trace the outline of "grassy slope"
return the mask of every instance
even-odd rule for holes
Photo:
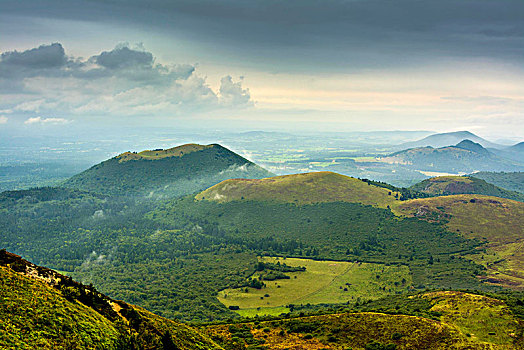
[[[0,267],[0,317],[0,348],[5,349],[52,349],[70,346],[91,349],[102,347],[108,349],[116,349],[119,337],[119,333],[111,322],[92,309],[80,303],[67,301],[60,292],[45,284],[20,275],[9,268]]]
[[[524,201],[524,195],[520,193],[503,189],[498,187],[483,180],[472,177],[450,176],[441,176],[424,180],[410,187],[412,190],[436,196],[443,195],[466,194],[479,194],[506,198],[520,201]]]
[[[0,348],[5,349],[125,349],[171,349],[173,345],[178,349],[220,349],[211,340],[185,325],[157,316],[143,309],[118,301],[113,300],[99,293],[91,287],[84,286],[54,271],[30,263],[16,255],[0,250],[0,320]]]
[[[367,299],[375,299],[398,291],[407,290],[411,284],[408,266],[386,266],[382,264],[374,264],[333,261],[319,261],[310,259],[262,257],[259,261],[274,263],[280,261],[289,266],[301,266],[306,267],[306,271],[285,273],[291,278],[272,281],[265,281],[266,287],[261,289],[249,288],[247,293],[244,288],[238,289],[227,289],[220,292],[218,296],[219,300],[227,306],[236,305],[240,307],[239,313],[243,315],[264,314],[272,314],[275,308],[282,312],[281,308],[289,304],[298,304],[341,303],[354,301],[363,296]],[[271,297],[264,297],[267,293]],[[402,283],[403,278],[407,279]]]
[[[430,311],[441,313],[440,320],[446,323],[455,325],[462,333],[470,335],[473,340],[495,344],[502,346],[507,345],[511,345],[515,336],[522,332],[522,328],[518,321],[511,312],[507,305],[502,301],[484,296],[458,292],[448,291],[427,293],[422,296],[430,301],[432,305]]]
[[[381,343],[382,347],[376,344],[374,349],[386,349],[387,344],[394,344],[397,349],[521,349],[523,344],[522,331],[522,323],[512,314],[507,305],[499,300],[461,292],[433,292],[410,297],[417,304],[426,306],[434,319],[412,316],[388,314],[373,312],[344,313],[260,322],[247,323],[236,325],[217,325],[207,326],[205,331],[227,349],[243,349],[248,344],[261,344],[269,349],[346,349],[350,348],[357,349],[371,348],[372,342]]]
[[[401,213],[431,220],[447,220],[446,226],[452,231],[457,232],[468,238],[476,238],[488,241],[487,254],[479,254],[470,256],[473,260],[486,266],[491,277],[490,282],[498,283],[511,286],[524,286],[524,203],[501,198],[478,195],[455,195],[412,200],[400,203],[395,210]]]
[[[250,200],[306,204],[325,202],[340,202],[360,203],[367,205],[372,205],[385,208],[395,202],[395,192],[391,193],[389,190],[371,185],[361,180],[331,172],[315,172],[292,175],[281,176],[263,179],[234,179],[224,181],[196,195],[197,200],[210,200],[222,203],[241,200]]]

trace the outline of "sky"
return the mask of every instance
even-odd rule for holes
[[[103,0],[1,0],[0,5],[0,129],[18,128],[30,133],[47,127],[61,131],[94,127],[113,128],[120,125],[135,126],[330,131],[416,130],[448,131],[469,130],[483,137],[522,140],[524,134],[524,0],[394,0]]]

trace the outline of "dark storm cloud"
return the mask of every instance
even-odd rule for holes
[[[93,57],[94,61],[101,66],[110,69],[117,69],[134,67],[150,69],[153,67],[153,55],[149,52],[133,50],[126,46],[122,47],[118,47],[110,51],[104,51],[99,55]]]
[[[239,55],[248,56],[256,62],[295,62],[299,65],[305,63],[317,65],[320,70],[323,63],[334,63],[367,66],[395,65],[413,61],[431,60],[440,57],[484,57],[520,61],[524,58],[524,0],[495,1],[491,0],[297,0],[152,0],[148,1],[130,0],[73,0],[69,1],[31,0],[21,1],[5,0],[0,5],[2,12],[24,15],[121,23],[135,27],[154,28],[204,42],[218,50],[233,49]]]
[[[49,45],[42,45],[38,47],[21,52],[17,51],[11,51],[3,52],[0,56],[0,78],[5,78],[14,79],[13,84],[17,79],[21,79],[29,77],[42,76],[62,76],[71,74],[72,70],[78,69],[82,65],[67,57],[64,49],[60,43],[54,43]]]
[[[191,65],[179,64],[168,67],[155,63],[153,54],[144,50],[131,49],[127,44],[121,44],[110,51],[104,51],[86,60],[75,59],[67,56],[63,47],[59,42],[23,51],[11,51],[3,52],[0,56],[0,78],[9,79],[12,91],[16,82],[25,78],[38,77],[72,77],[89,80],[101,78],[116,77],[152,85],[167,85],[178,79],[187,79],[193,74],[195,67]],[[20,83],[16,89],[20,90]]]
[[[61,44],[57,43],[54,43],[50,45],[44,45],[28,50],[22,52],[14,51],[2,53],[0,59],[3,65],[10,66],[15,66],[33,69],[47,69],[60,67],[64,65],[67,61],[64,50]]]

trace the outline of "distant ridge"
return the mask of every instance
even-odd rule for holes
[[[181,146],[165,149],[148,150],[140,152],[126,152],[92,167],[66,181],[62,186],[92,192],[123,196],[132,196],[158,198],[168,198],[180,196],[203,190],[226,179],[235,178],[260,178],[269,177],[273,174],[235,153],[217,144],[205,145],[187,144]]]
[[[512,146],[504,148],[505,149],[494,150],[495,153],[500,156],[505,158],[524,163],[524,142],[520,142]]]
[[[465,174],[480,171],[520,171],[524,170],[524,165],[516,161],[501,157],[485,148],[481,144],[468,139],[463,139],[455,145],[436,148],[431,146],[415,147],[396,152],[380,159],[383,162],[394,164],[401,164],[409,168],[420,171],[435,172],[443,172],[451,174]]]
[[[478,172],[468,175],[471,177],[481,179],[485,181],[501,188],[509,190],[518,192],[524,195],[524,172]]]
[[[454,145],[464,140],[470,140],[483,146],[487,148],[503,148],[503,146],[493,143],[482,138],[468,131],[456,131],[458,132],[439,133],[428,136],[420,140],[416,141],[408,142],[401,144],[396,147],[398,149],[403,149],[419,147],[425,147],[430,146],[435,148],[439,148],[451,145]]]
[[[507,148],[506,150],[516,151],[523,152],[524,152],[524,141],[523,141]]]

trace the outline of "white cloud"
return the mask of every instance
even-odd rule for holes
[[[4,116],[0,116],[0,124],[6,124],[8,122],[8,118]]]
[[[0,87],[0,110],[5,109],[21,112],[27,116],[26,124],[56,124],[68,122],[60,118],[43,118],[34,115],[44,114],[86,116],[187,116],[193,113],[207,112],[225,108],[232,109],[252,106],[249,90],[242,87],[242,81],[234,82],[230,76],[223,77],[219,91],[214,91],[208,84],[205,77],[199,76],[195,71],[195,66],[186,64],[159,64],[153,54],[144,50],[142,46],[132,48],[127,44],[118,45],[113,49],[85,59],[68,56],[60,43],[55,43],[20,52],[16,51],[3,52],[0,56],[0,78],[8,82],[12,86],[5,94],[10,94],[10,98],[1,99],[3,92]]]
[[[230,105],[243,105],[252,104],[250,93],[249,89],[243,89],[241,82],[233,82],[232,76],[226,76],[221,79],[221,84],[219,89],[221,101],[223,104]]]
[[[38,124],[44,125],[57,124],[66,124],[71,122],[71,120],[69,120],[62,118],[48,118],[36,117],[32,117],[27,119],[27,120],[23,123],[27,125]]]

